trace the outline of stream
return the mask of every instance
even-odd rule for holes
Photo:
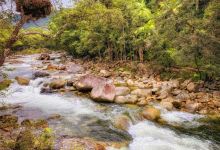
[[[72,92],[47,94],[41,94],[40,90],[44,83],[54,77],[70,78],[77,74],[68,74],[56,72],[52,72],[50,77],[33,79],[32,76],[35,71],[40,68],[39,66],[44,67],[41,61],[35,60],[39,55],[28,55],[26,56],[17,56],[14,58],[7,60],[3,67],[0,68],[0,71],[8,75],[8,78],[13,79],[17,76],[24,76],[32,79],[28,86],[23,86],[19,85],[15,82],[5,91],[6,95],[1,97],[1,101],[11,104],[18,104],[23,106],[17,110],[8,110],[8,112],[0,112],[0,116],[4,113],[10,113],[18,116],[20,122],[25,119],[45,119],[53,115],[57,114],[61,116],[61,119],[49,120],[49,125],[57,137],[61,137],[65,136],[72,137],[89,137],[101,141],[122,142],[129,141],[128,147],[121,148],[121,150],[185,150],[220,150],[220,137],[216,137],[217,130],[210,128],[210,124],[203,124],[197,120],[205,116],[181,112],[173,111],[172,112],[164,110],[158,106],[162,113],[162,119],[168,122],[168,125],[163,125],[145,120],[140,120],[137,115],[139,110],[139,107],[131,107],[127,105],[121,105],[105,103],[97,103],[86,97],[76,95]],[[114,117],[123,114],[128,114],[132,121],[130,126],[127,132],[122,131],[114,127],[113,124]],[[59,54],[53,54],[54,59],[53,62],[59,64]],[[22,61],[18,63],[15,63],[11,60]],[[112,147],[108,147],[109,150],[116,150]]]

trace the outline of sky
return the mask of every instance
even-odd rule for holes
[[[74,0],[51,0],[52,3],[57,9],[60,5],[61,3],[62,7],[72,7],[74,2]],[[15,10],[15,5],[13,4],[12,6],[11,3],[13,0],[6,0],[6,4],[2,5],[2,7],[0,7],[0,11],[10,9],[11,11],[11,9]]]

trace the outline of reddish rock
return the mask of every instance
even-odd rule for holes
[[[97,101],[100,101],[113,102],[116,94],[115,87],[113,84],[109,83],[104,83],[103,85],[103,83],[99,85],[94,87],[91,92],[91,98]]]
[[[94,76],[95,75],[86,75],[82,77],[76,82],[75,86],[78,90],[83,91],[91,91],[93,88],[105,83],[109,82],[110,81],[106,79],[106,78]]]

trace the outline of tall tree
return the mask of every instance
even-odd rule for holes
[[[5,47],[2,53],[0,53],[0,66],[4,64],[5,59],[8,55],[14,43],[17,41],[19,32],[22,27],[27,21],[32,20],[37,20],[37,19],[45,17],[51,13],[52,7],[50,0],[15,0],[16,6],[16,11],[19,12],[20,12],[20,19],[16,24],[14,29],[10,37],[6,43]]]

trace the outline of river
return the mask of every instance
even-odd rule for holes
[[[39,66],[44,66],[41,61],[35,60],[39,55],[29,55],[27,56],[18,56],[12,60],[21,61],[20,63],[15,63],[12,61],[8,60],[1,69],[2,72],[7,74],[9,79],[13,79],[17,76],[25,76],[32,79],[28,87],[19,85],[15,82],[5,91],[6,95],[0,99],[6,103],[17,104],[23,106],[19,110],[10,112],[18,116],[20,121],[27,119],[32,119],[47,118],[52,115],[57,114],[61,116],[61,119],[49,121],[49,125],[53,130],[57,137],[65,136],[72,137],[90,137],[102,141],[108,141],[117,142],[130,141],[128,147],[120,148],[124,150],[128,149],[129,150],[220,150],[220,143],[219,138],[214,135],[218,131],[208,130],[209,125],[197,121],[204,116],[182,112],[172,111],[170,112],[158,107],[162,113],[162,118],[168,122],[168,125],[163,125],[145,120],[140,120],[137,116],[139,109],[138,107],[130,107],[126,105],[121,105],[101,103],[97,103],[86,97],[79,96],[71,92],[65,93],[41,94],[40,90],[44,82],[60,74],[56,72],[51,73],[51,77],[33,79],[32,76]],[[115,128],[112,124],[114,117],[123,114],[128,114],[131,118],[131,124],[127,132],[121,131]],[[70,75],[59,75],[66,79],[70,78]],[[52,61],[55,63],[59,63],[59,58]],[[109,150],[115,150],[111,147],[108,147]],[[54,58],[58,55],[54,54]],[[208,132],[202,131],[207,130]]]

